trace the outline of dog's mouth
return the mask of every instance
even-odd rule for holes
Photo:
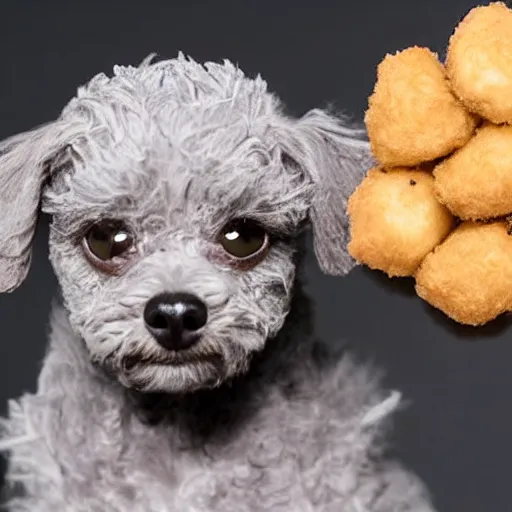
[[[226,375],[226,368],[224,359],[221,354],[210,354],[199,357],[170,361],[160,358],[139,357],[132,355],[124,357],[121,362],[122,372],[115,372],[119,382],[128,388],[143,392],[153,391],[162,392],[191,392],[195,390],[215,387],[223,381]]]
[[[124,371],[130,372],[140,367],[155,366],[184,366],[198,364],[212,364],[217,365],[223,360],[223,355],[216,353],[198,353],[191,352],[189,353],[171,353],[167,355],[157,355],[149,356],[141,354],[130,354],[123,357],[121,361],[121,365]]]

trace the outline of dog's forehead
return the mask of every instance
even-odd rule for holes
[[[266,82],[259,76],[248,78],[242,71],[227,60],[221,64],[209,62],[202,65],[181,55],[177,58],[152,64],[145,62],[139,67],[129,67],[115,66],[113,77],[107,77],[104,73],[99,74],[78,90],[77,96],[71,100],[63,112],[64,118],[84,117],[84,112],[89,123],[116,132],[121,128],[120,124],[130,124],[144,131],[151,131],[151,125],[156,123],[161,133],[174,143],[186,141],[198,131],[203,130],[202,138],[206,140],[208,132],[235,124],[245,124],[248,128],[262,123],[272,117],[278,107],[278,99],[268,91]]]
[[[266,132],[278,116],[278,99],[268,92],[266,84],[259,76],[253,79],[246,77],[242,71],[229,62],[200,64],[180,54],[179,58],[151,64],[145,62],[138,68],[115,66],[113,78],[100,73],[79,90],[77,95],[64,110],[62,116],[72,122],[78,117],[87,120],[87,131],[82,142],[98,150],[95,155],[88,151],[87,160],[92,161],[101,155],[104,165],[110,157],[133,168],[134,162],[161,160],[170,164],[175,173],[178,167],[199,173],[218,167],[218,163],[230,160],[266,160],[272,143]]]
[[[279,106],[276,98],[267,92],[266,83],[259,77],[250,79],[228,61],[221,64],[210,63],[203,66],[181,56],[177,59],[137,67],[116,67],[112,79],[100,74],[78,93],[63,112],[64,117],[86,116],[89,124],[87,136],[73,148],[82,157],[71,180],[73,193],[69,200],[77,207],[106,206],[117,209],[118,199],[129,197],[133,199],[152,197],[154,201],[139,201],[146,209],[169,208],[191,211],[207,202],[230,209],[264,211],[272,208],[295,208],[291,199],[297,185],[295,177],[286,172],[272,148],[275,144],[269,129],[279,116]],[[149,213],[139,206],[141,216]]]

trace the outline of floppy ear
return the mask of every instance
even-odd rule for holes
[[[325,273],[333,275],[345,275],[356,265],[347,250],[349,234],[349,220],[346,211],[348,199],[373,163],[369,145],[366,139],[365,131],[346,127],[341,120],[321,110],[315,109],[293,123],[292,129],[288,129],[281,141],[283,152],[298,164],[314,185],[314,194],[309,216],[312,227],[315,251],[320,266]]]
[[[27,275],[31,258],[31,246],[36,227],[42,186],[49,172],[49,162],[72,138],[72,130],[61,122],[57,121],[17,135],[0,142],[0,292],[11,292],[21,284]]]

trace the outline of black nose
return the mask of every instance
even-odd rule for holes
[[[169,350],[182,350],[190,347],[199,340],[199,330],[207,323],[207,306],[197,297],[187,293],[163,293],[154,297],[147,302],[144,311],[144,319],[147,329],[161,346]]]

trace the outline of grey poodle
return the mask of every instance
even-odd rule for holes
[[[260,76],[251,80],[230,62],[200,64],[182,56],[159,63],[148,57],[139,67],[115,67],[113,77],[99,74],[77,92],[56,121],[0,142],[0,291],[11,292],[24,280],[30,264],[32,239],[40,210],[50,216],[50,258],[62,288],[62,305],[54,308],[48,349],[35,393],[10,402],[9,417],[1,422],[0,449],[10,454],[7,501],[10,510],[37,512],[315,512],[433,512],[430,497],[416,477],[385,455],[383,438],[389,417],[401,402],[398,392],[383,393],[373,371],[352,361],[349,355],[316,341],[311,333],[311,310],[299,283],[305,232],[311,227],[317,261],[326,274],[345,275],[354,264],[346,252],[347,230],[346,201],[372,160],[363,134],[329,113],[314,109],[298,120],[286,116]]]

